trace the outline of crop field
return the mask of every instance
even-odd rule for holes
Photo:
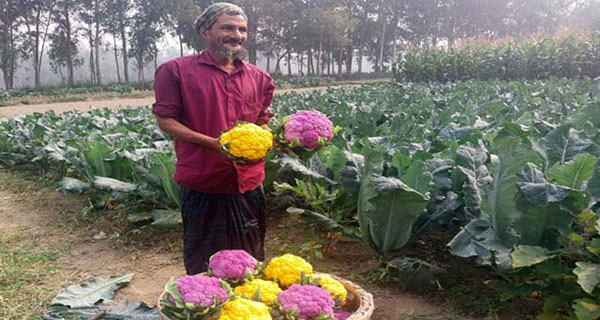
[[[544,302],[544,308],[535,312],[548,315],[575,314],[582,319],[593,312],[593,291],[599,280],[588,275],[597,269],[599,240],[595,207],[600,194],[599,142],[600,132],[600,81],[587,79],[553,79],[505,82],[496,80],[440,84],[392,83],[344,89],[330,89],[326,92],[288,93],[276,96],[272,110],[280,117],[301,109],[317,110],[326,114],[340,130],[331,145],[308,161],[272,154],[268,155],[266,187],[272,207],[307,221],[313,226],[362,243],[380,263],[380,278],[401,283],[412,277],[423,280],[411,285],[425,288],[436,283],[435,276],[443,269],[431,255],[403,255],[403,248],[435,234],[445,233],[448,242],[440,248],[472,265],[487,265],[496,276],[488,285],[502,293],[502,299],[534,296]],[[126,212],[129,223],[157,227],[176,226],[179,222],[179,188],[171,178],[174,168],[172,140],[158,129],[149,107],[117,110],[99,109],[87,112],[41,113],[0,120],[0,163],[7,168],[17,168],[54,179],[58,191],[83,194],[90,199],[84,214],[99,212]]]

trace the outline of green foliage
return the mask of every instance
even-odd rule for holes
[[[552,77],[580,78],[587,77],[594,78],[600,76],[600,37],[597,33],[586,36],[578,37],[574,36],[562,37],[546,37],[535,40],[514,40],[496,45],[472,43],[461,47],[451,49],[447,51],[435,48],[420,50],[410,50],[401,55],[394,67],[396,81],[434,82],[461,81],[475,79],[481,80],[496,79],[508,80],[525,79],[546,79]]]

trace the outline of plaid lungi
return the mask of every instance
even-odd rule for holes
[[[214,194],[204,193],[182,186],[181,191],[181,198],[184,235],[184,262],[187,274],[191,275],[206,271],[210,257],[216,252],[226,249],[243,249],[259,260],[264,260],[264,242],[266,227],[266,204],[262,186],[244,193],[228,194]]]

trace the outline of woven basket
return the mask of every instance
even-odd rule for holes
[[[373,296],[359,286],[352,282],[337,276],[329,274],[344,285],[348,292],[344,309],[353,314],[346,320],[369,320],[373,314],[374,308]],[[173,320],[161,312],[162,306],[160,296],[157,304],[161,320]]]

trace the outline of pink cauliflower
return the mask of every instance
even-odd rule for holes
[[[301,146],[313,149],[319,148],[319,138],[325,138],[327,141],[332,139],[334,134],[332,122],[327,117],[327,116],[319,112],[305,110],[301,110],[290,116],[290,119],[284,125],[284,136],[290,143],[297,139]]]
[[[190,276],[186,276],[176,279],[175,282],[178,288],[180,295],[184,302],[206,307],[214,305],[215,302],[215,298],[218,298],[218,304],[222,304],[227,301],[228,297],[227,290],[224,288],[220,279],[203,275],[194,275]]]
[[[245,251],[243,250],[223,250],[211,256],[208,268],[213,275],[220,278],[239,279],[243,279],[246,275],[247,270],[248,272],[253,273],[257,264],[257,260]]]
[[[336,310],[334,313],[334,320],[344,320],[350,317],[351,315],[351,313],[344,310]]]
[[[313,318],[318,316],[321,314],[328,316],[334,316],[333,308],[335,303],[330,294],[327,290],[311,285],[302,285],[294,284],[278,295],[278,301],[284,311],[290,311],[294,309],[298,310],[298,317],[302,319]]]

